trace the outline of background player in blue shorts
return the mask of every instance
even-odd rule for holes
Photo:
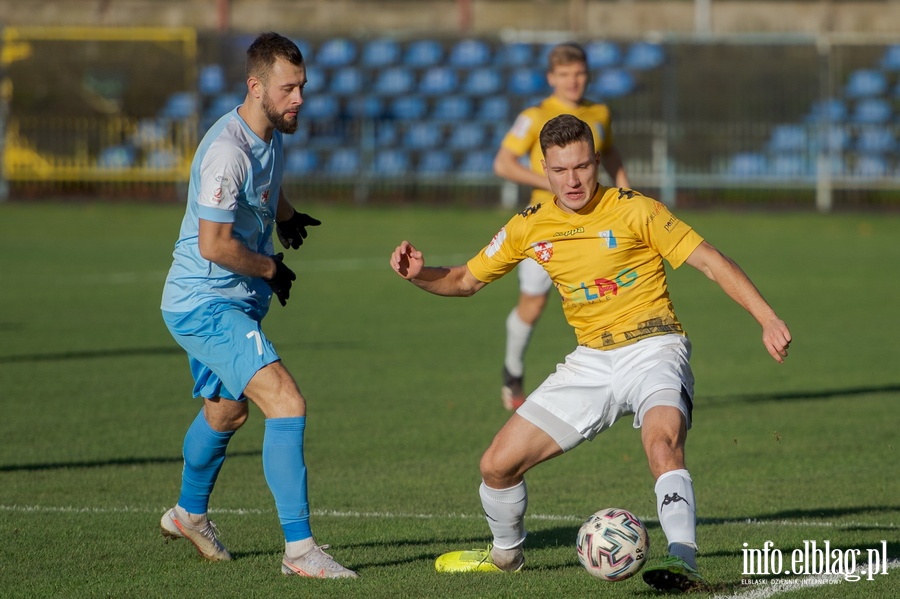
[[[314,541],[310,527],[306,472],[303,451],[306,407],[304,397],[260,327],[274,294],[284,307],[296,275],[283,263],[283,254],[274,254],[272,236],[276,228],[283,247],[297,249],[306,237],[306,227],[320,225],[319,221],[294,209],[281,190],[283,166],[282,133],[294,133],[307,79],[303,56],[292,41],[274,32],[260,35],[247,50],[247,94],[243,103],[219,119],[203,137],[192,163],[187,206],[163,294],[161,309],[167,326],[178,343],[187,351],[194,382],[193,396],[203,398],[203,408],[188,429],[183,445],[184,465],[179,503],[161,517],[162,535],[172,539],[187,538],[204,558],[214,561],[229,561],[232,556],[219,540],[217,529],[207,516],[209,498],[222,465],[229,440],[248,418],[248,399],[258,406],[266,418],[262,455],[264,473],[274,499],[285,538],[283,574],[325,578],[357,577],[356,573],[340,565]]]

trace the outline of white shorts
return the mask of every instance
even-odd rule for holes
[[[566,451],[606,430],[624,415],[634,414],[633,426],[639,429],[646,410],[661,405],[677,407],[685,416],[686,424],[690,429],[694,380],[690,365],[691,344],[687,338],[679,335],[668,334],[648,338],[631,345],[610,350],[602,350],[580,347],[573,351],[541,385],[531,393],[517,413],[549,434]],[[649,397],[662,389],[670,392]]]
[[[529,257],[520,262],[517,269],[518,275],[520,292],[529,295],[539,296],[547,294],[552,286],[552,282],[549,276],[542,266]]]

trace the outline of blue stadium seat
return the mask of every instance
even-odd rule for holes
[[[305,61],[308,65],[313,58],[313,49],[312,44],[308,41],[304,39],[296,39],[291,39],[297,46],[300,51]]]
[[[479,104],[475,114],[476,118],[480,120],[492,122],[504,123],[510,120],[512,115],[510,113],[511,109],[509,100],[504,96],[493,96],[482,99]]]
[[[486,146],[487,129],[484,124],[472,122],[466,122],[455,126],[451,129],[447,143],[447,147],[452,150],[468,150]]]
[[[218,94],[223,92],[226,86],[226,80],[224,68],[219,64],[208,64],[200,67],[198,78],[198,90],[202,95],[207,96]]]
[[[851,98],[871,97],[883,95],[887,89],[887,81],[883,72],[873,69],[860,69],[850,73],[845,90],[845,94]]]
[[[606,69],[618,65],[621,58],[621,52],[617,44],[607,41],[598,40],[586,44],[584,48],[587,56],[588,64],[591,69]]]
[[[897,148],[897,141],[894,132],[888,128],[876,126],[867,126],[860,129],[857,135],[856,141],[854,146],[857,151],[862,153],[877,154],[894,152]]]
[[[411,92],[415,85],[415,77],[412,71],[403,67],[392,67],[379,72],[375,80],[373,87],[374,92],[383,95],[397,96]]]
[[[100,168],[107,169],[124,169],[135,165],[136,151],[131,145],[116,145],[107,147],[101,150],[98,156],[97,163]]]
[[[381,68],[398,64],[401,53],[400,43],[395,40],[387,38],[372,39],[364,45],[361,52],[361,61],[362,65],[372,68]]]
[[[168,97],[165,104],[160,110],[158,116],[175,120],[181,120],[192,117],[197,114],[198,104],[198,100],[196,95],[190,92],[176,92]]]
[[[504,44],[497,49],[494,61],[495,65],[502,68],[521,67],[532,66],[534,54],[534,49],[533,45],[525,42],[513,42]]]
[[[397,122],[388,120],[383,120],[376,123],[375,132],[375,146],[379,148],[384,148],[393,146],[397,144],[400,137]]]
[[[423,68],[436,65],[442,61],[444,53],[443,47],[439,42],[429,39],[423,39],[414,41],[409,43],[403,57],[403,63],[409,67],[418,68]]]
[[[461,91],[467,94],[475,96],[483,96],[497,93],[501,90],[503,82],[501,72],[496,68],[484,67],[486,68],[477,68],[469,71],[461,87]]]
[[[768,149],[774,152],[794,152],[806,150],[808,145],[807,129],[804,125],[796,124],[784,124],[773,127],[768,144]]]
[[[629,71],[622,69],[611,69],[601,72],[589,85],[589,89],[590,93],[600,97],[602,99],[617,98],[628,95],[634,91],[635,87],[635,82],[634,77]]]
[[[381,176],[396,176],[406,174],[410,169],[411,165],[408,153],[403,150],[397,149],[387,149],[376,152],[373,160],[372,169],[375,174]]]
[[[429,96],[433,96],[447,94],[455,92],[458,85],[458,78],[455,70],[449,67],[443,66],[429,67],[422,75],[418,87],[419,93]]]
[[[449,95],[438,98],[435,102],[432,112],[432,118],[436,120],[460,122],[470,119],[473,113],[473,102],[469,97],[458,95]]]
[[[806,178],[812,175],[809,163],[805,154],[793,153],[780,153],[774,155],[769,162],[769,173],[776,177],[796,179],[799,178]]]
[[[509,93],[520,96],[531,96],[545,92],[549,89],[546,79],[545,73],[539,69],[522,67],[514,70],[510,73],[508,81],[507,90]]]
[[[420,154],[417,166],[417,172],[424,175],[442,175],[450,172],[453,167],[453,157],[449,152],[442,150],[428,150]]]
[[[486,150],[470,152],[465,154],[457,171],[463,175],[485,175],[493,173],[493,166],[494,152]]]
[[[318,169],[320,163],[318,154],[314,151],[304,148],[300,148],[286,152],[284,169],[286,173],[294,175],[303,174],[314,172]]]
[[[637,70],[648,70],[658,68],[663,65],[665,58],[665,51],[661,44],[646,42],[635,42],[628,47],[623,60],[623,66],[630,69]]]
[[[333,38],[323,42],[315,54],[315,64],[327,68],[331,68],[344,66],[352,64],[356,60],[357,54],[357,47],[355,42],[346,38]]]
[[[152,150],[145,156],[144,161],[145,166],[151,169],[158,170],[166,170],[176,168],[179,164],[180,160],[178,154],[173,150],[169,148],[157,148]]]
[[[325,94],[320,95],[315,95],[304,100],[301,110],[303,117],[310,119],[329,119],[336,118],[340,112],[340,103],[338,99],[332,96]]]
[[[332,72],[328,87],[328,91],[333,94],[340,96],[354,96],[362,91],[364,84],[364,76],[362,70],[356,67],[342,67]]]
[[[887,99],[874,97],[859,99],[854,106],[849,120],[857,123],[874,124],[885,123],[891,119],[892,111],[891,103]]]
[[[418,121],[409,125],[403,135],[402,143],[405,148],[413,150],[420,150],[434,148],[438,146],[443,139],[443,133],[438,125],[430,121]]]
[[[888,162],[884,156],[878,155],[864,155],[858,156],[854,164],[853,175],[865,178],[882,178],[887,177],[891,174]]]
[[[385,112],[385,106],[383,100],[376,96],[364,95],[348,99],[346,106],[347,113],[351,118],[360,119],[378,119],[384,116]]]
[[[306,70],[307,82],[304,88],[304,94],[317,93],[326,89],[327,79],[326,70],[314,64],[312,65],[307,65]]]
[[[452,66],[462,68],[470,68],[479,67],[487,64],[491,59],[491,49],[486,41],[475,39],[463,39],[456,43],[450,50],[448,58],[448,63]]]
[[[350,148],[340,148],[333,151],[329,157],[325,167],[326,172],[333,175],[342,176],[350,176],[355,175],[359,172],[361,161],[359,153],[356,149]]]
[[[879,63],[880,68],[890,71],[896,71],[900,70],[900,44],[894,44],[887,47]]]
[[[211,124],[220,117],[230,111],[243,102],[245,96],[237,93],[224,93],[213,98],[209,105],[204,111],[204,120],[207,120]]]
[[[168,128],[165,122],[157,119],[149,118],[139,120],[130,140],[136,148],[146,148],[159,146],[165,143],[168,136]]]
[[[849,148],[851,136],[846,126],[833,124],[828,126],[824,129],[814,129],[814,137],[816,141],[816,147],[828,152],[842,152]]]
[[[393,118],[403,120],[415,120],[424,118],[428,108],[427,102],[422,96],[402,96],[392,100],[388,113]]]
[[[733,177],[739,179],[749,179],[768,175],[768,170],[769,166],[766,157],[761,154],[753,152],[746,152],[733,155],[727,167],[727,173]]]
[[[814,103],[806,117],[806,121],[811,123],[826,122],[841,122],[847,117],[847,110],[846,105],[843,100],[836,98],[829,98],[824,100]]]

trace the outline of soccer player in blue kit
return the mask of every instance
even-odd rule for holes
[[[357,574],[339,564],[316,543],[311,532],[304,457],[305,399],[260,326],[274,294],[284,307],[296,275],[283,263],[283,254],[274,254],[273,234],[276,230],[283,247],[297,249],[307,235],[306,227],[320,225],[319,221],[294,209],[281,190],[283,163],[282,134],[294,133],[307,79],[303,55],[292,41],[274,32],[259,35],[246,52],[247,94],[243,103],[219,119],[204,136],[193,159],[186,211],[163,292],[161,310],[169,331],[187,353],[194,381],[193,396],[203,398],[203,407],[187,431],[183,447],[184,463],[180,496],[176,506],[162,515],[161,532],[168,539],[187,538],[204,558],[215,562],[233,559],[219,539],[217,529],[207,516],[209,498],[224,460],[228,441],[248,418],[248,400],[255,402],[266,418],[261,461],[266,480],[273,496],[285,539],[282,574],[324,578],[356,578]]]

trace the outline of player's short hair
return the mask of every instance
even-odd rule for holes
[[[279,57],[296,66],[303,66],[304,60],[301,52],[293,41],[275,32],[267,32],[259,35],[250,46],[247,51],[246,70],[247,77],[255,77],[265,82],[272,66]]]
[[[542,128],[539,136],[539,140],[542,153],[546,156],[547,149],[554,147],[564,147],[579,141],[586,141],[593,152],[595,150],[593,132],[588,124],[573,115],[567,114],[562,114],[547,121]]]
[[[550,51],[547,58],[547,68],[548,72],[553,71],[556,66],[563,66],[575,63],[580,63],[587,66],[587,55],[583,48],[579,45],[573,42],[566,42],[554,46]]]

